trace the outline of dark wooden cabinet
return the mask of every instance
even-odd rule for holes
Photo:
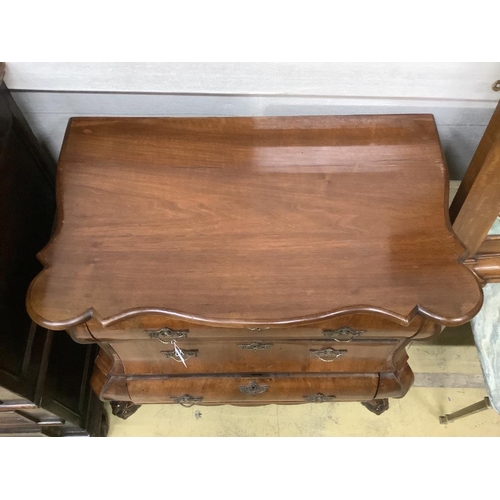
[[[395,116],[214,118],[181,119],[81,118],[70,120],[58,167],[59,212],[57,234],[39,256],[45,267],[29,288],[27,306],[32,319],[45,328],[68,331],[75,341],[100,346],[91,385],[102,400],[115,401],[115,412],[126,418],[142,403],[259,405],[359,400],[377,414],[387,408],[386,398],[404,396],[414,379],[405,349],[410,341],[438,334],[443,327],[466,323],[481,308],[482,292],[478,279],[464,263],[465,248],[452,232],[448,215],[448,176],[432,115],[399,115]]]
[[[26,310],[26,294],[31,280],[43,269],[36,256],[50,238],[55,214],[55,165],[39,145],[5,85],[1,82],[0,91],[0,368],[0,434],[101,435],[106,428],[102,424],[102,405],[90,390],[89,379],[97,347],[77,345],[62,333],[55,333],[33,323]]]

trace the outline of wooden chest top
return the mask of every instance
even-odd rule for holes
[[[445,325],[461,324],[471,318],[481,307],[482,292],[473,274],[459,261],[464,249],[451,230],[447,213],[447,172],[432,115],[398,115],[388,116],[265,117],[255,118],[79,118],[70,120],[58,167],[59,224],[52,242],[38,255],[46,267],[31,285],[26,303],[33,320],[51,329],[63,329],[94,318],[106,326],[130,316],[153,312],[211,326],[275,326],[307,324],[350,311],[382,314],[406,326],[417,313]]]

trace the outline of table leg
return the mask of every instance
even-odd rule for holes
[[[451,414],[445,414],[444,416],[440,416],[439,419],[440,424],[445,424],[450,423],[458,419],[478,412],[483,411],[491,407],[490,401],[488,397],[485,397],[484,399],[474,404],[457,411]]]

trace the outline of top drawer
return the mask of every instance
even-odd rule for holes
[[[273,328],[227,328],[203,326],[174,320],[161,315],[144,315],[128,319],[107,327],[103,327],[93,320],[76,328],[71,332],[75,340],[88,341],[101,341],[140,340],[160,338],[166,340],[183,338],[196,340],[241,339],[330,339],[335,342],[346,343],[354,339],[371,338],[408,338],[413,336],[423,329],[434,329],[437,325],[425,321],[420,317],[416,317],[409,326],[405,327],[382,317],[364,314],[346,315],[326,321],[304,326]]]

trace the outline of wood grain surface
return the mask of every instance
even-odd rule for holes
[[[140,340],[155,338],[155,332],[159,334],[159,339],[166,340],[173,338],[186,338],[190,340],[225,340],[229,339],[250,340],[271,338],[276,339],[333,339],[340,343],[346,343],[353,339],[372,338],[409,338],[418,334],[429,334],[440,329],[435,323],[417,316],[408,326],[404,327],[385,317],[369,314],[346,314],[323,322],[308,324],[304,326],[263,328],[218,328],[210,326],[191,324],[185,321],[174,320],[161,314],[143,314],[114,323],[104,328],[96,320],[91,320],[84,324],[69,329],[70,334],[76,339],[94,342],[109,342],[119,340]],[[167,325],[171,331],[166,335],[160,333]]]
[[[127,383],[132,401],[136,404],[151,403],[162,404],[175,403],[183,396],[193,397],[200,400],[197,404],[233,404],[238,403],[250,406],[256,405],[277,403],[281,404],[292,403],[304,403],[318,395],[330,398],[332,402],[341,401],[355,401],[370,400],[375,396],[378,386],[378,376],[374,374],[365,374],[347,375],[339,374],[326,377],[322,374],[302,376],[280,376],[276,374],[268,376],[246,377],[217,377],[211,376],[187,378],[182,377],[164,378],[153,378],[145,383],[144,379],[129,379]],[[267,389],[258,395],[245,394],[240,387],[248,387],[252,382]]]
[[[234,342],[229,341],[209,342],[199,342],[179,341],[177,345],[185,359],[186,367],[175,354],[174,346],[163,345],[152,341],[113,342],[109,345],[121,359],[126,375],[137,375],[164,374],[173,375],[219,373],[318,373],[341,372],[349,373],[390,371],[394,369],[391,359],[393,351],[402,344],[399,340],[363,342],[355,341],[344,345],[331,341],[318,342],[267,340],[263,342]]]
[[[450,216],[453,223],[453,229],[467,247],[467,257],[473,257],[479,251],[500,211],[500,102],[496,108],[474,155],[464,178],[450,207]]]
[[[380,314],[406,325],[418,314],[446,326],[468,321],[482,305],[481,288],[472,273],[459,261],[465,249],[451,231],[447,211],[448,178],[434,122],[431,115],[388,115],[382,116],[159,119],[113,118],[77,118],[70,122],[60,158],[58,176],[59,213],[57,235],[39,256],[46,269],[35,279],[28,294],[27,308],[34,321],[52,329],[64,329],[92,319],[105,326],[147,312],[200,324],[226,327],[303,325],[347,313],[364,312]]]

